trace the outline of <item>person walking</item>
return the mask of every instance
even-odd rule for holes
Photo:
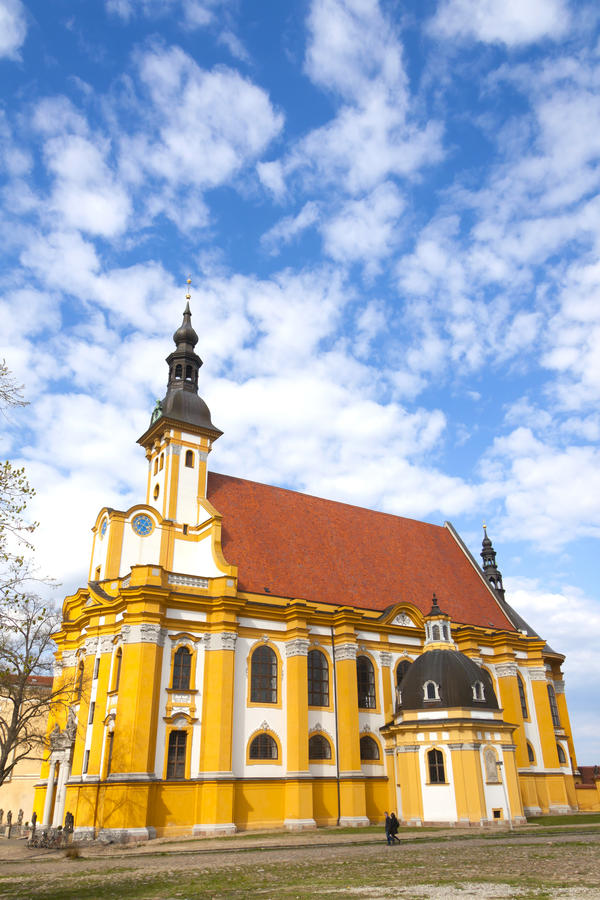
[[[400,823],[393,811],[390,816],[390,833],[393,841],[387,843],[392,843],[394,842],[401,843],[400,839],[397,836],[397,831],[398,833]]]
[[[392,830],[391,832],[392,824],[392,820],[388,812],[385,810],[385,832],[387,843],[388,845],[392,845],[393,841]]]

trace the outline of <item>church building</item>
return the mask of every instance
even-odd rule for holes
[[[72,679],[75,687],[69,711],[59,709],[49,724],[49,751],[36,792],[37,818],[46,825],[61,824],[67,811],[74,815],[76,837],[106,835],[117,840],[138,840],[167,835],[228,833],[253,828],[301,829],[334,824],[353,826],[381,822],[387,809],[409,824],[445,823],[478,826],[496,822],[522,823],[527,814],[572,812],[578,808],[573,775],[576,765],[559,655],[507,603],[493,545],[484,530],[480,567],[450,523],[434,525],[208,471],[208,457],[221,433],[198,391],[200,360],[188,302],[168,359],[168,388],[139,441],[147,459],[147,497],[128,510],[101,509],[95,521],[88,583],[64,601],[62,626],[57,636],[57,679]]]

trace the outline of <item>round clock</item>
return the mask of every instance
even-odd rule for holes
[[[135,533],[141,536],[148,536],[153,530],[154,524],[151,518],[145,514],[139,514],[134,517],[131,524]]]

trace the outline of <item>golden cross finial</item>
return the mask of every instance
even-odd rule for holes
[[[186,300],[190,300],[191,299],[190,286],[192,282],[191,275],[188,275],[188,277],[186,283],[188,287],[187,286],[186,296]]]

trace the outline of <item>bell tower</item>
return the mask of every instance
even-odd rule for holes
[[[157,403],[151,417],[150,426],[137,442],[145,448],[149,466],[146,503],[156,509],[164,518],[188,525],[196,525],[205,514],[201,509],[201,501],[206,499],[207,459],[214,442],[222,433],[212,422],[209,408],[198,393],[198,374],[203,361],[195,352],[198,336],[191,323],[190,290],[191,279],[187,279],[186,303],[182,323],[173,336],[175,349],[167,358],[168,370],[167,391],[165,397]]]
[[[501,573],[497,567],[496,562],[496,553],[493,547],[491,539],[488,537],[486,525],[483,525],[484,533],[481,555],[483,563],[483,571],[484,575],[494,590],[504,599],[504,592]]]

